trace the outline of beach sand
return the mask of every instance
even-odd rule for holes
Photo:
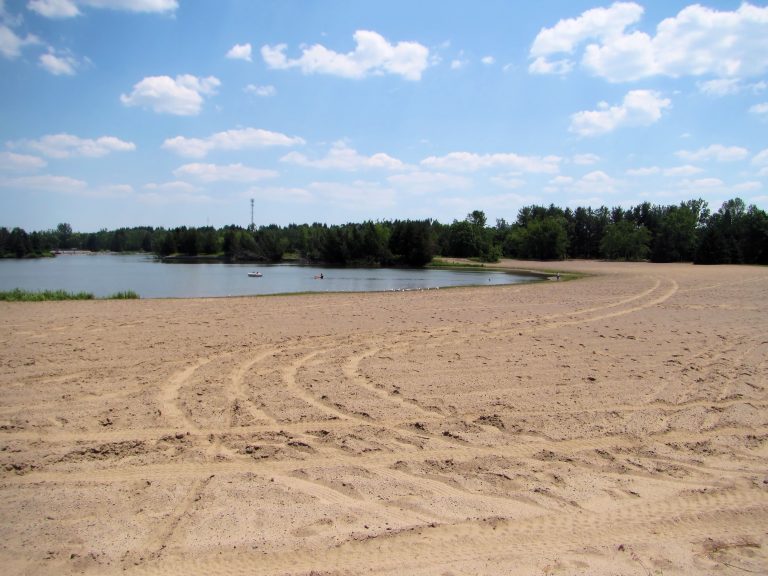
[[[3,574],[151,574],[346,575],[767,574],[768,563],[768,268],[587,262],[540,263],[504,261],[505,267],[583,272],[589,276],[573,281],[415,292],[338,294],[216,299],[0,303],[0,564]]]

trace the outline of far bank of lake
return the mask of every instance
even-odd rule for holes
[[[32,291],[61,289],[73,292],[83,291],[93,293],[97,298],[131,289],[144,298],[179,298],[259,295],[307,292],[355,292],[432,289],[456,286],[513,284],[535,281],[541,277],[479,268],[423,269],[379,268],[341,268],[285,264],[161,263],[149,255],[77,254],[40,259],[0,260],[0,290],[19,288]],[[262,277],[249,277],[248,272],[261,272]]]

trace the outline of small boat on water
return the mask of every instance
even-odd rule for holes
[[[249,272],[247,273],[248,277],[262,277],[263,275],[262,273],[257,271],[258,272]]]

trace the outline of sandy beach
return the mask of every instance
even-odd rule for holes
[[[767,574],[768,558],[768,268],[588,262],[542,263],[503,261],[504,267],[584,272],[587,276],[574,281],[414,292],[172,300],[0,303],[0,564],[5,575],[39,574],[460,575]]]

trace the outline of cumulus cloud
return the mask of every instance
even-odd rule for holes
[[[142,188],[154,192],[159,192],[176,193],[191,194],[201,192],[202,189],[187,182],[181,181],[168,181],[170,182],[158,183],[148,183]]]
[[[46,175],[40,175],[38,176],[26,176],[9,179],[4,179],[0,178],[0,186],[7,188],[19,190],[28,190],[44,192],[65,193],[76,193],[85,191],[88,187],[87,182],[66,176]]]
[[[252,168],[239,163],[235,164],[223,165],[200,163],[189,163],[181,166],[172,172],[178,178],[192,178],[205,182],[231,181],[236,182],[253,182],[278,176],[278,172],[274,170]]]
[[[700,173],[704,169],[691,165],[684,165],[665,169],[663,172],[665,176],[670,176],[674,177],[679,176],[689,176]]]
[[[754,156],[751,161],[753,165],[764,166],[768,166],[768,148],[761,151]]]
[[[749,152],[746,148],[735,146],[725,146],[718,144],[714,144],[694,151],[682,150],[678,151],[674,154],[683,160],[691,162],[699,162],[712,161],[725,162],[743,160],[748,156]]]
[[[618,128],[628,126],[645,126],[653,124],[661,118],[663,110],[671,106],[671,101],[661,96],[658,92],[647,90],[633,90],[626,94],[621,105],[610,106],[606,103],[599,103],[598,110],[588,111],[581,111],[572,115],[569,130],[582,136],[595,136],[611,132]]]
[[[273,69],[299,68],[305,74],[326,74],[350,78],[361,78],[372,75],[394,74],[413,81],[420,80],[422,74],[429,64],[429,49],[416,42],[399,42],[393,45],[378,33],[372,31],[358,30],[353,35],[356,45],[354,51],[346,53],[338,53],[319,44],[304,48],[299,58],[291,59],[286,56],[287,45],[283,44],[272,46],[266,45],[261,48],[261,54],[266,64]]]
[[[11,28],[4,24],[0,23],[0,52],[6,59],[13,60],[17,58],[21,55],[21,49],[28,45],[40,44],[40,41],[36,36],[29,34],[22,38],[15,33]]]
[[[247,43],[242,45],[238,44],[234,45],[226,54],[226,58],[231,59],[237,59],[244,60],[250,62],[252,61],[251,55],[252,53],[252,47],[250,43]]]
[[[453,152],[440,157],[432,156],[421,161],[421,165],[430,169],[469,172],[492,168],[499,168],[515,170],[531,173],[555,173],[559,171],[560,157],[554,156],[526,156],[510,153],[479,154],[468,152]]]
[[[661,168],[654,166],[652,167],[645,167],[632,169],[628,169],[626,172],[627,175],[632,176],[648,176],[657,174],[661,172]]]
[[[495,63],[495,59],[494,57],[489,55],[481,58],[481,62],[485,65],[489,66],[494,64]]]
[[[511,189],[515,189],[523,187],[527,182],[513,175],[502,175],[500,176],[494,176],[489,179],[492,183],[502,188]]]
[[[113,152],[133,151],[137,148],[134,143],[125,141],[113,136],[105,136],[95,139],[88,139],[64,133],[47,135],[35,140],[23,140],[7,143],[10,147],[34,150],[46,156],[53,158],[88,157],[94,158],[101,157]]]
[[[315,200],[314,195],[304,188],[292,187],[252,187],[247,191],[246,197],[253,197],[271,202],[296,203],[307,203]]]
[[[253,94],[260,97],[270,97],[276,95],[276,90],[274,86],[270,85],[260,85],[248,84],[244,89],[245,93]]]
[[[705,94],[710,96],[719,97],[735,94],[741,91],[742,87],[740,80],[736,78],[720,78],[697,83],[697,85],[700,91]]]
[[[615,82],[632,81],[656,75],[673,77],[710,75],[722,78],[757,76],[764,73],[768,67],[768,44],[764,40],[768,33],[768,8],[744,3],[735,11],[720,11],[695,4],[684,8],[676,16],[665,19],[658,24],[653,35],[631,29],[642,19],[643,7],[633,2],[616,2],[609,7],[587,10],[578,17],[559,21],[555,26],[541,30],[532,44],[529,55],[532,61],[529,71],[540,74],[567,73],[572,69],[578,48],[586,44],[581,56],[581,66],[596,76]]]
[[[178,0],[30,0],[27,5],[29,9],[47,18],[71,18],[81,14],[79,7],[99,8],[133,12],[153,13],[174,12],[178,7]]]
[[[138,106],[151,109],[157,113],[164,113],[183,116],[192,116],[200,113],[205,96],[210,96],[216,93],[216,89],[220,86],[220,81],[214,77],[201,78],[191,75],[179,75],[175,79],[168,76],[158,76],[146,77],[133,86],[133,91],[128,95],[121,95],[120,100],[126,106]]]
[[[423,194],[458,189],[468,189],[472,187],[472,180],[464,176],[436,172],[417,171],[409,173],[394,175],[387,178],[389,183],[398,188],[414,193],[419,193]]]
[[[58,56],[52,52],[50,52],[40,56],[39,60],[40,66],[50,73],[57,76],[62,75],[75,75],[78,64],[74,58],[66,55],[62,56]]]
[[[768,118],[768,102],[764,102],[752,106],[749,108],[749,112],[764,118]]]
[[[0,171],[7,172],[25,172],[37,170],[46,166],[47,162],[43,159],[36,156],[22,154],[18,154],[10,152],[0,152]]]
[[[600,161],[601,158],[598,155],[590,153],[586,153],[584,154],[580,154],[574,155],[572,160],[574,164],[579,165],[592,165]]]
[[[348,171],[354,171],[364,169],[402,170],[407,167],[403,162],[384,153],[377,153],[370,156],[361,155],[355,150],[349,147],[343,142],[336,142],[324,158],[313,160],[298,152],[292,152],[282,157],[281,161],[308,167],[323,169],[334,169]]]
[[[313,182],[308,187],[314,194],[321,197],[323,201],[339,205],[347,209],[351,208],[365,211],[390,207],[395,204],[395,191],[391,188],[383,186],[380,183],[360,180],[349,183],[345,182]]]
[[[618,186],[622,184],[620,180],[613,178],[603,171],[598,170],[590,172],[579,178],[575,178],[567,176],[558,176],[549,181],[550,186],[545,190],[550,192],[563,191],[580,194],[607,194],[614,193]]]
[[[284,147],[305,144],[304,139],[297,137],[291,137],[284,134],[255,128],[245,128],[225,131],[216,133],[206,138],[188,138],[179,136],[165,140],[162,147],[183,156],[192,157],[204,157],[210,152],[216,150],[225,150],[230,151],[256,148],[277,147]]]

